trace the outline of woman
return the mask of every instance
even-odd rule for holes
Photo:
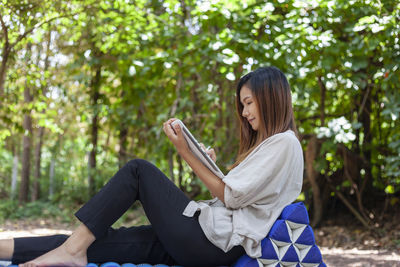
[[[238,156],[229,173],[221,180],[204,166],[200,162],[189,150],[178,124],[174,130],[170,124],[176,119],[170,119],[164,123],[163,130],[174,145],[181,156],[216,198],[212,200],[200,202],[191,201],[159,170],[149,162],[142,160],[132,160],[119,170],[111,180],[74,215],[82,222],[71,236],[60,235],[43,237],[18,238],[0,241],[0,258],[10,259],[15,263],[28,262],[19,266],[52,266],[56,265],[83,266],[88,262],[98,262],[113,261],[120,262],[177,264],[187,266],[212,266],[233,264],[244,252],[253,257],[261,256],[261,241],[266,235],[284,207],[294,201],[301,191],[303,168],[302,148],[295,134],[296,130],[292,108],[290,88],[285,75],[275,67],[258,68],[241,78],[236,91],[236,106],[240,124],[240,142]],[[141,202],[151,225],[113,230],[111,226],[137,199]],[[215,153],[210,149],[209,153],[215,161]]]

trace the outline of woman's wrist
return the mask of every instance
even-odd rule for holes
[[[190,148],[185,148],[181,149],[177,149],[178,154],[183,158],[185,158],[191,153],[189,149]]]

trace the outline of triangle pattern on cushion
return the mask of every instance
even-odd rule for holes
[[[320,264],[318,263],[302,263],[302,266],[307,267],[319,267]]]
[[[273,263],[275,264],[262,265],[259,267],[283,267],[278,263]]]
[[[277,260],[279,259],[278,254],[279,251],[277,245],[272,242],[270,238],[264,238],[266,239],[262,240],[261,246],[262,246],[261,250],[262,255],[261,258],[264,259]]]
[[[264,266],[273,265],[279,264],[279,260],[277,259],[266,259],[258,258],[257,260],[260,266]]]
[[[287,244],[282,246],[278,246],[278,252],[279,260],[281,261],[283,257],[284,256],[291,245],[291,243],[287,243]]]
[[[297,263],[289,262],[281,262],[281,265],[284,267],[296,267],[298,264]]]
[[[311,247],[311,245],[305,245],[296,243],[294,244],[299,250],[300,251],[307,249],[310,249]],[[307,251],[308,253],[308,250]]]
[[[284,220],[277,220],[272,227],[268,235],[271,239],[276,240],[280,242],[292,243],[289,232],[290,228],[289,228]]]
[[[281,257],[281,261],[283,262],[287,262],[293,264],[297,264],[295,263],[299,262],[299,258],[297,249],[292,245],[290,245],[287,250],[285,254]]]
[[[321,253],[319,249],[316,245],[313,245],[308,252],[301,262],[304,266],[307,263],[318,263],[317,267],[322,260],[322,256]]]
[[[280,219],[286,220],[301,224],[305,224],[308,225],[309,223],[309,218],[307,210],[305,206],[302,202],[298,202],[287,206],[284,208],[281,214]]]
[[[294,246],[298,249],[299,253],[299,259],[301,263],[305,257],[308,253],[312,246],[300,245],[302,246],[300,249],[298,244],[294,244]]]
[[[303,231],[301,233],[298,238],[292,240],[298,244],[307,245],[315,245],[315,239],[313,231],[311,227],[312,226],[307,225]]]
[[[288,224],[291,229],[296,229],[302,227],[303,227],[307,224],[300,223],[296,223],[288,220],[285,220],[287,224]]]
[[[293,225],[289,224],[289,221],[285,221],[289,229],[290,229],[289,234],[291,237],[292,242],[296,242],[299,237],[303,232],[306,229],[307,225],[299,224],[296,225],[296,228],[292,228],[292,226]]]
[[[281,215],[271,228],[266,238],[261,241],[262,256],[257,259],[259,266],[266,267],[274,267],[278,266],[285,267],[326,267],[322,261],[322,255],[315,243],[315,237],[312,229],[309,225],[309,220],[307,210],[304,204],[300,202],[289,205],[282,211]],[[239,266],[235,265],[235,267],[243,267]]]

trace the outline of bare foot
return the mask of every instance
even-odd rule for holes
[[[87,265],[87,258],[86,251],[73,252],[68,248],[68,244],[65,243],[53,250],[33,260],[23,264],[20,264],[19,267],[25,267],[58,266],[79,267]]]

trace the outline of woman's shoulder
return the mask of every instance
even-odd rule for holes
[[[299,141],[297,137],[293,131],[291,130],[287,130],[287,131],[280,133],[275,134],[266,139],[259,144],[252,152],[249,156],[253,154],[267,154],[271,153],[271,151],[277,152],[277,153],[286,151],[291,150],[294,148],[296,150],[301,150],[301,146]]]
[[[300,144],[300,143],[295,133],[291,130],[287,130],[287,131],[275,134],[271,136],[261,143],[267,145],[279,143],[289,145]]]

